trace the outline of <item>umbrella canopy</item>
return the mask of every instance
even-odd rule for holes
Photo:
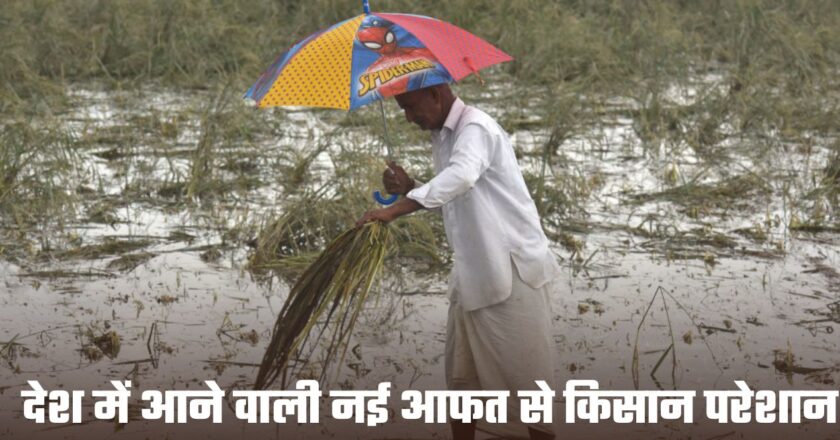
[[[244,96],[262,108],[276,106],[309,106],[351,110],[386,97],[425,87],[459,80],[488,66],[512,60],[510,56],[485,41],[458,27],[440,20],[424,16],[392,13],[366,13],[341,22],[304,39],[279,56]]]

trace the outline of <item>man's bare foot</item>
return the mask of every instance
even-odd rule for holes
[[[554,434],[549,433],[531,428],[528,428],[529,434],[531,440],[552,440],[555,438]]]
[[[453,438],[453,440],[474,440],[475,434],[475,422],[470,423],[456,422],[450,422]]]

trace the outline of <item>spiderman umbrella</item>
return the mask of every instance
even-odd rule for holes
[[[309,36],[282,53],[246,93],[244,98],[252,101],[260,108],[279,106],[306,106],[352,110],[378,100],[385,130],[387,154],[389,159],[394,159],[388,136],[382,99],[409,91],[444,83],[455,82],[486,67],[511,60],[510,56],[478,37],[449,23],[429,17],[405,14],[369,12],[368,0],[363,0],[364,13],[341,22]],[[397,200],[397,194],[386,197],[376,190],[374,197],[380,204],[389,205]]]

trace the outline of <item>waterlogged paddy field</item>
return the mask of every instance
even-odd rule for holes
[[[73,142],[69,172],[53,178],[72,191],[72,208],[67,216],[24,229],[6,221],[1,256],[0,388],[2,420],[20,420],[21,401],[17,397],[26,380],[37,379],[47,388],[100,389],[112,379],[132,379],[135,390],[197,388],[211,378],[227,389],[249,387],[294,274],[329,236],[317,237],[318,231],[346,228],[366,209],[381,166],[378,115],[371,108],[352,115],[326,111],[284,110],[257,113],[225,95],[152,89],[115,93],[90,85],[69,90],[70,110],[27,125],[60,128]],[[626,98],[577,98],[566,116],[553,119],[532,109],[544,104],[537,93],[492,88],[464,90],[463,97],[497,117],[512,135],[527,179],[545,214],[545,226],[564,270],[552,298],[558,381],[597,378],[605,389],[633,389],[635,371],[641,389],[734,389],[733,380],[744,379],[755,389],[835,389],[840,381],[840,352],[836,351],[840,317],[840,238],[835,201],[824,186],[834,138],[769,131],[764,137],[745,137],[726,119],[704,132],[679,111],[691,107],[701,92],[718,88],[716,76],[697,79],[699,86],[674,86],[665,90],[666,109],[655,111]],[[382,380],[394,383],[393,403],[402,389],[442,389],[448,259],[437,218],[424,213],[403,228],[421,230],[414,255],[395,257],[355,332],[341,370],[327,388],[373,389]],[[254,433],[302,437],[442,438],[449,435],[447,426],[391,422],[373,431],[326,418],[320,426],[249,427],[228,422],[221,428],[200,424],[164,427],[175,437],[198,429],[209,436]],[[283,250],[289,256],[281,276],[256,276],[247,267],[260,231],[288,212],[307,219]],[[401,146],[400,158],[417,174],[429,176],[430,161],[423,135],[407,127],[391,102],[392,134]],[[143,436],[153,429],[133,406],[131,423],[122,428],[105,421],[56,429],[55,436]],[[735,431],[738,427],[701,424],[629,428],[669,438],[706,438]],[[0,436],[41,430],[32,423],[0,428]],[[821,424],[806,424],[792,430],[809,433],[830,432]],[[682,132],[678,142],[655,133]],[[318,376],[317,365],[302,375]],[[664,131],[650,128],[670,121]]]

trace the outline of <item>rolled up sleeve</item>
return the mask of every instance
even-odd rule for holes
[[[491,134],[484,128],[477,124],[470,124],[463,128],[453,147],[453,151],[448,164],[444,169],[428,182],[408,193],[407,197],[416,201],[428,209],[434,209],[442,206],[470,190],[489,166],[491,161],[493,144]]]

